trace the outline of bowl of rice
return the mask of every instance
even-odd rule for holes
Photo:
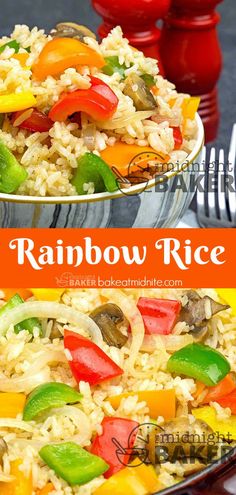
[[[201,484],[210,491],[217,479],[218,486],[223,469],[225,478],[233,473],[228,463],[235,462],[236,420],[236,342],[235,289],[124,289],[18,289],[0,289],[0,495],[111,495],[121,495],[128,493],[135,495],[201,493]],[[234,493],[228,481],[224,493]]]
[[[4,227],[24,226],[47,227],[174,227],[186,210],[194,193],[190,180],[198,173],[204,137],[202,122],[197,113],[200,98],[178,93],[173,85],[159,74],[157,62],[132,47],[123,36],[121,28],[117,26],[100,44],[86,27],[66,22],[58,24],[49,34],[35,27],[31,31],[26,25],[17,25],[11,35],[0,39],[0,200],[0,224]],[[182,182],[182,187],[175,187],[176,180]]]

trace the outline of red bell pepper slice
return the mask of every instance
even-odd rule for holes
[[[90,77],[91,85],[91,89],[102,96],[107,100],[110,102],[111,108],[113,110],[117,108],[118,102],[118,98],[110,87],[100,79],[92,76]]]
[[[183,143],[183,138],[182,133],[180,127],[171,127],[173,130],[173,136],[175,144],[175,150],[179,150],[181,147]]]
[[[64,347],[70,352],[72,360],[69,360],[69,364],[72,372],[77,382],[84,381],[88,382],[91,385],[95,385],[106,380],[108,380],[123,374],[123,370],[104,353],[98,346],[88,339],[74,332],[65,330],[64,335]]]
[[[137,422],[127,419],[112,417],[114,418],[104,418],[102,424],[103,432],[101,435],[97,435],[94,440],[92,445],[91,452],[96,455],[103,458],[110,467],[110,468],[104,475],[106,479],[123,469],[129,462],[138,431],[139,424]]]
[[[229,395],[234,391],[236,390],[236,384],[231,375],[229,373],[227,376],[214,387],[210,387],[207,394],[204,398],[203,402],[204,404],[209,403],[214,401],[219,402],[219,399],[224,398],[224,397]]]
[[[224,408],[230,407],[232,414],[236,414],[236,389],[229,394],[221,398],[216,401],[218,404]]]
[[[181,303],[176,300],[159,299],[140,297],[137,306],[142,316],[144,323],[145,329],[145,333],[150,335],[153,334],[161,334],[165,335],[170,334],[176,322],[180,312],[181,308]]]
[[[54,123],[48,116],[39,111],[35,109],[33,109],[32,114],[18,126],[17,127],[28,130],[28,131],[33,132],[48,132],[52,127]],[[24,109],[23,111],[19,111],[13,114],[12,121],[13,125],[20,117],[20,116],[26,112]]]
[[[49,117],[53,122],[58,121],[62,122],[75,113],[83,111],[96,120],[106,120],[111,118],[117,109],[118,103],[118,98],[109,86],[99,79],[97,78],[91,77],[91,87],[86,90],[77,90],[62,96],[56,104],[51,109],[49,113]]]

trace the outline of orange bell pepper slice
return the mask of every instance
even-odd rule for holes
[[[20,297],[25,300],[32,296],[33,295],[30,289],[20,288],[12,288],[10,289],[6,288],[2,288],[1,291],[3,291],[4,295],[4,300],[7,301],[13,297],[16,293],[19,294]]]
[[[143,147],[136,145],[130,145],[122,142],[118,142],[113,146],[109,146],[101,152],[101,158],[111,167],[116,167],[121,174],[121,175],[126,176],[133,172],[143,170],[148,167],[148,162],[153,161],[159,163],[167,163],[169,157],[160,152],[156,152],[153,148],[149,147]]]
[[[145,401],[149,409],[149,413],[152,418],[155,419],[159,416],[163,416],[165,420],[172,419],[176,416],[176,400],[175,391],[172,389],[168,390],[141,391],[126,393],[108,398],[110,403],[114,409],[118,409],[122,399],[127,398],[131,396],[138,396],[139,402]]]
[[[37,491],[36,495],[48,495],[54,491],[55,489],[55,488],[52,483],[48,483],[45,487],[40,490]]]
[[[170,108],[173,108],[174,104],[175,105],[177,98],[171,98],[168,103],[169,103]]]
[[[159,88],[156,86],[152,86],[151,89],[151,91],[156,97],[159,93]]]
[[[229,394],[234,390],[236,390],[236,385],[230,374],[229,374],[216,386],[208,389],[208,392],[204,399],[203,403],[205,404],[216,401],[217,403],[219,399],[220,399]]]
[[[48,75],[55,76],[61,74],[68,68],[75,67],[79,65],[86,66],[86,65],[101,68],[105,65],[105,60],[100,54],[85,44],[74,38],[56,38],[46,44],[39,56],[38,60],[32,68],[33,74],[36,79],[41,80],[45,79]]]
[[[9,483],[4,482],[0,483],[0,495],[32,495],[33,491],[32,477],[26,478],[23,472],[19,468],[22,463],[21,459],[12,462],[11,463],[10,475],[14,476],[14,480]]]
[[[25,405],[26,400],[26,396],[22,393],[0,393],[0,417],[5,418],[16,418],[18,414],[22,413]]]

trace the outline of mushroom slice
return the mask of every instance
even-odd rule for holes
[[[59,339],[63,338],[63,334],[60,331],[58,326],[58,322],[54,320],[51,331],[50,335],[50,339],[54,340],[55,339]]]
[[[93,311],[89,316],[93,319],[100,329],[102,333],[104,340],[109,346],[113,346],[119,348],[123,347],[126,343],[128,339],[128,336],[126,336],[121,332],[120,328],[129,329],[129,323],[122,311],[117,305],[111,303],[107,303],[100,306]]]
[[[136,74],[132,73],[127,77],[125,81],[124,94],[132,99],[135,107],[139,111],[154,110],[157,106],[156,102],[151,92],[143,79]]]
[[[0,438],[0,464],[2,464],[4,454],[7,453],[7,445],[3,438]]]
[[[51,36],[56,37],[65,37],[74,38],[78,39],[83,42],[85,37],[89,37],[95,39],[96,39],[96,35],[85,26],[77,24],[78,23],[69,22],[65,22],[63,23],[58,23],[55,28],[50,32]]]
[[[188,417],[182,416],[166,422],[162,426],[158,435],[158,437],[155,431],[156,436],[155,463],[159,464],[159,459],[163,458],[163,454],[166,460],[172,462],[176,462],[176,460],[197,459],[202,463],[209,462],[211,457],[215,455],[214,449],[209,449],[208,439],[211,439],[211,442],[217,444],[218,439],[211,428],[205,422],[198,420],[191,424]]]
[[[206,326],[209,320],[206,313],[207,310],[206,305],[210,305],[211,316],[213,316],[220,312],[229,308],[229,305],[224,305],[215,301],[209,296],[205,296],[202,298],[194,291],[188,291],[187,294],[188,298],[188,302],[182,309],[180,314],[179,321],[185,321],[190,327],[194,326],[194,330],[192,330],[193,333],[198,329]]]

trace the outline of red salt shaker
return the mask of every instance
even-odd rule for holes
[[[102,16],[104,21],[99,30],[99,34],[102,38],[106,36],[112,28],[118,25],[122,27],[124,34],[129,40],[132,45],[145,53],[145,55],[155,58],[159,61],[159,65],[160,73],[163,73],[163,67],[160,58],[159,48],[160,30],[156,25],[157,20],[162,19],[167,14],[172,0],[92,0],[93,5],[98,14]]]
[[[214,140],[217,135],[219,120],[218,95],[216,85],[220,75],[222,66],[222,57],[218,39],[216,27],[220,19],[219,15],[215,10],[216,5],[223,0],[172,0],[172,6],[165,20],[161,38],[160,50],[166,76],[171,82],[175,83],[178,91],[185,92],[195,95],[201,96],[200,114],[204,123],[207,142]]]

